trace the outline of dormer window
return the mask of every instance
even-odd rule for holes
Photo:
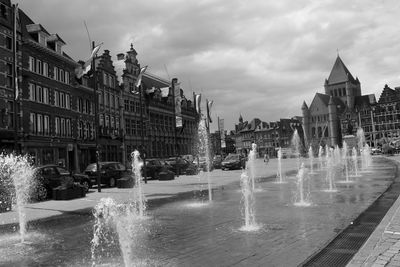
[[[38,35],[39,39],[38,42],[42,45],[46,46],[47,44],[46,36],[42,33],[40,32]]]

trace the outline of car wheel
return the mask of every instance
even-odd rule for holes
[[[116,183],[115,178],[110,178],[109,181],[109,187],[115,187]]]
[[[90,187],[90,185],[88,181],[83,181],[82,184],[83,188],[84,186],[85,192],[88,192]]]

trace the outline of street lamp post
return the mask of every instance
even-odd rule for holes
[[[97,186],[98,192],[101,192],[101,178],[100,174],[99,157],[100,157],[99,144],[98,140],[99,138],[99,126],[98,111],[99,107],[97,91],[97,73],[95,67],[95,56],[93,56],[91,70],[92,68],[94,86],[93,84],[94,90],[94,94],[95,108],[94,112],[95,118],[94,122],[95,136],[95,151],[96,161],[97,179],[96,177],[97,182]],[[92,43],[92,50],[93,48],[94,50],[95,46],[94,40]]]
[[[141,127],[142,128],[141,133],[142,154],[143,164],[143,171],[144,181],[147,185],[147,179],[146,162],[146,156],[144,142],[144,133],[145,131],[143,113],[143,107],[142,102],[143,104],[142,98],[143,88],[141,84],[139,86],[139,95],[140,109]]]

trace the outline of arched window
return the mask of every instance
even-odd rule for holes
[[[324,133],[324,137],[329,137],[328,127],[326,127]]]
[[[318,127],[318,137],[322,137],[322,128],[320,127]]]
[[[315,127],[312,127],[311,130],[311,134],[312,138],[316,137],[315,134],[316,134],[315,131]]]

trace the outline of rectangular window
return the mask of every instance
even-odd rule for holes
[[[70,119],[66,119],[66,125],[67,137],[71,137],[72,136],[71,125],[71,121]]]
[[[109,106],[110,93],[109,95],[108,91],[105,96],[106,96],[105,99],[105,106]]]
[[[66,109],[70,109],[71,107],[70,95],[69,94],[65,94],[65,103],[66,101],[65,105]]]
[[[104,126],[104,116],[105,115],[101,114],[99,116],[99,124],[100,126]]]
[[[55,132],[55,135],[58,136],[60,135],[60,119],[59,117],[55,117],[55,130],[54,128]]]
[[[43,103],[43,89],[42,87],[37,85],[36,88],[36,101],[40,103]]]
[[[30,132],[34,134],[36,133],[36,114],[34,113],[30,113]]]
[[[105,117],[105,125],[106,127],[110,127],[110,124],[109,117],[107,114]]]
[[[35,58],[34,58],[30,56],[29,57],[29,69],[31,72],[35,72],[36,70],[36,65]]]
[[[43,75],[47,77],[49,76],[48,69],[48,63],[47,62],[43,62]]]
[[[111,108],[114,108],[115,100],[115,99],[114,95],[111,95],[111,103],[110,104]]]
[[[70,84],[70,75],[68,71],[65,71],[65,82],[66,84]]]
[[[115,120],[114,116],[111,116],[111,123],[110,127],[114,129],[115,127]]]
[[[49,135],[49,117],[48,115],[44,115],[44,135]]]
[[[43,132],[43,116],[41,114],[37,114],[37,130],[38,134],[42,134]]]
[[[42,61],[40,60],[36,60],[36,72],[40,74],[43,74],[43,70]]]
[[[55,66],[53,70],[54,72],[54,74],[53,79],[58,80],[59,80],[59,72],[58,67]]]
[[[60,107],[64,108],[66,107],[65,100],[65,94],[66,93],[60,92]]]
[[[43,87],[43,103],[48,104],[49,104],[49,89],[45,87]]]
[[[58,107],[60,106],[59,92],[55,90],[54,93],[54,105]]]
[[[88,115],[90,112],[90,104],[89,100],[85,100],[85,111]]]
[[[60,120],[60,128],[61,136],[62,136],[64,137],[66,132],[65,131],[65,120],[66,119],[62,118]]]
[[[59,81],[64,82],[65,82],[65,73],[63,69],[58,69],[60,70],[59,77],[60,78]]]
[[[29,100],[34,101],[36,100],[36,96],[35,85],[31,83],[29,83]]]

